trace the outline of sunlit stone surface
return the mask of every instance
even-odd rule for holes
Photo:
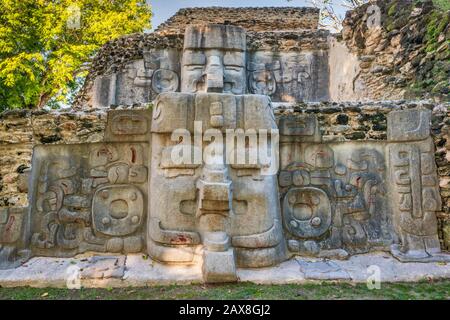
[[[53,257],[66,258],[89,252],[117,255],[139,253],[170,267],[159,267],[159,278],[164,280],[169,269],[182,279],[210,282],[232,282],[238,280],[239,269],[276,267],[293,256],[342,259],[372,251],[388,251],[401,262],[433,262],[450,261],[449,256],[441,252],[436,214],[442,207],[434,144],[430,133],[431,111],[423,107],[387,112],[387,138],[366,141],[330,134],[330,128],[321,127],[322,114],[333,113],[333,107],[315,112],[280,112],[274,116],[274,104],[327,101],[339,87],[348,95],[348,79],[329,67],[329,61],[336,61],[346,50],[328,48],[326,32],[312,29],[317,13],[305,11],[305,15],[313,20],[302,25],[307,29],[289,34],[279,29],[277,50],[269,50],[266,43],[257,43],[260,36],[242,26],[226,24],[189,25],[184,31],[183,47],[157,46],[143,48],[143,58],[125,62],[122,69],[93,77],[91,85],[86,87],[90,108],[107,110],[106,124],[80,143],[41,144],[34,147],[28,181],[22,177],[21,189],[29,195],[27,208],[5,207],[0,208],[0,269],[16,268],[32,257]],[[93,257],[85,278],[125,278],[124,261],[111,256],[107,258]],[[352,278],[331,263],[311,264],[302,260],[303,276],[313,278]],[[247,135],[235,149],[226,143],[230,133],[242,132]],[[344,109],[336,120],[335,132],[347,130],[349,120]],[[267,146],[271,161],[246,161]],[[116,105],[132,105],[151,102],[148,109],[129,108],[113,110]],[[295,46],[306,33],[318,42]],[[88,130],[97,119],[95,113],[77,133]],[[244,156],[245,162],[228,162],[229,158]],[[181,149],[184,159],[178,162]]]

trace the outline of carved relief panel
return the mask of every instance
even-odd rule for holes
[[[315,116],[311,115],[300,115],[296,116],[284,116],[279,119],[281,137],[280,154],[281,170],[279,176],[280,192],[284,226],[288,234],[289,249],[293,252],[312,255],[344,255],[366,252],[371,249],[388,247],[393,239],[392,224],[390,220],[389,207],[387,202],[386,167],[384,159],[384,144],[351,142],[339,143],[322,143]]]
[[[107,252],[141,252],[144,246],[144,233],[146,217],[147,171],[147,145],[142,143],[106,143],[100,144],[51,146],[37,146],[33,158],[33,172],[30,204],[32,225],[31,236],[31,246],[34,254],[49,256],[69,256],[86,251]]]
[[[392,254],[402,261],[448,261],[449,257],[441,254],[440,245],[437,233],[437,223],[436,212],[441,210],[442,203],[439,191],[439,183],[434,155],[434,144],[430,135],[431,111],[418,109],[391,112],[388,117],[388,138],[391,142],[389,149],[390,173],[390,181],[394,192],[390,195],[394,206],[394,223],[399,239],[399,243],[392,246]]]
[[[123,69],[116,73],[109,75],[100,76],[95,80],[94,89],[94,106],[108,107],[112,104],[117,105],[130,105],[150,102],[155,99],[158,94],[166,92],[175,92],[180,90],[180,69],[181,53],[175,49],[149,49],[144,51],[142,59],[129,62]]]
[[[249,53],[248,69],[248,84],[249,92],[255,94],[263,94],[271,96],[272,100],[276,102],[315,101],[327,100],[328,94],[328,88],[323,88],[323,85],[327,85],[327,76],[326,59],[321,52],[278,52],[257,51]]]
[[[175,49],[162,49],[150,48],[143,51],[143,59],[132,61],[117,73],[98,77],[95,82],[94,93],[94,106],[129,105],[153,101],[159,93],[179,91],[189,93],[211,92],[237,94],[256,94],[269,95],[274,102],[319,101],[329,100],[329,83],[328,52],[323,50],[293,51],[247,51],[246,30],[236,26],[211,24],[209,25],[190,25],[185,29],[183,53]]]

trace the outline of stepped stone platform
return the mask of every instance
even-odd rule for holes
[[[73,278],[74,270],[79,270],[82,288],[139,287],[165,285],[182,285],[203,283],[201,264],[186,266],[160,264],[141,254],[137,254],[114,256],[110,255],[102,256],[97,256],[81,255],[71,258],[50,258],[40,257],[34,258],[18,268],[9,270],[0,270],[0,287],[15,287],[20,286],[65,288]],[[381,252],[353,256],[346,260],[335,260],[300,257],[293,258],[275,267],[252,269],[237,268],[238,282],[250,282],[258,284],[300,284],[317,281],[336,281],[358,283],[366,283],[368,278],[373,275],[374,266],[379,267],[381,283],[400,282],[414,282],[426,280],[435,280],[450,279],[450,264],[444,263],[402,263],[394,258],[389,253]]]

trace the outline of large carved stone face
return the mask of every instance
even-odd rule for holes
[[[246,88],[245,53],[245,32],[240,28],[230,26],[218,25],[212,25],[200,27],[191,27],[186,30],[182,67],[182,92],[194,93],[201,92],[211,92],[241,94],[245,93]]]

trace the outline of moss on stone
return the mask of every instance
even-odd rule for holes
[[[388,12],[388,16],[394,16],[396,12],[397,7],[397,3],[395,0],[392,5],[389,7]]]

